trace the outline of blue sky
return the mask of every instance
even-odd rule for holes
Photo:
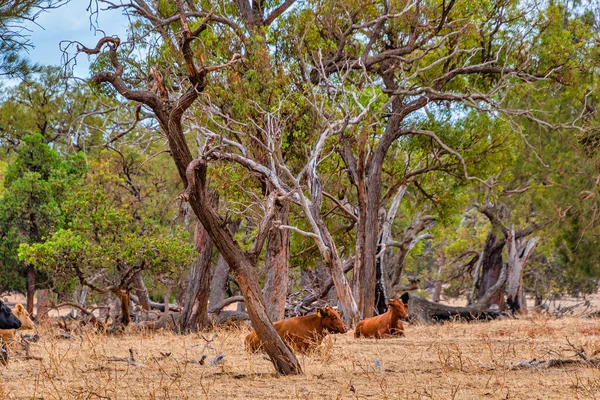
[[[30,34],[30,39],[35,48],[29,50],[28,57],[32,62],[47,65],[61,65],[62,52],[59,47],[59,43],[64,40],[76,40],[89,47],[95,47],[98,39],[104,36],[102,32],[95,32],[90,23],[90,12],[86,10],[91,0],[71,0],[67,5],[41,14],[36,20],[37,24],[29,24]],[[118,9],[99,12],[97,23],[98,28],[104,30],[107,36],[116,35],[124,39],[128,22]],[[86,54],[80,54],[77,58],[77,65],[74,70],[74,76],[85,77],[89,76],[88,69],[89,63]]]

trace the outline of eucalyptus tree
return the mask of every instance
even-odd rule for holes
[[[257,245],[253,253],[247,254],[229,232],[223,220],[209,200],[210,195],[207,186],[207,167],[205,159],[195,159],[185,138],[182,122],[184,112],[189,109],[208,85],[210,76],[241,61],[240,52],[246,38],[234,19],[203,10],[199,4],[179,0],[173,3],[142,1],[122,6],[138,16],[141,23],[146,24],[160,41],[165,57],[147,66],[144,79],[133,79],[125,73],[125,65],[119,53],[121,42],[120,38],[106,37],[100,40],[94,48],[80,47],[79,50],[88,54],[98,54],[105,48],[108,61],[102,69],[93,75],[92,81],[97,84],[108,83],[122,96],[131,101],[138,102],[153,113],[168,141],[171,156],[186,187],[183,197],[187,200],[206,231],[235,274],[245,298],[251,320],[256,331],[278,372],[285,374],[301,373],[301,369],[294,355],[277,334],[268,317],[255,268],[257,253],[261,250],[268,225],[258,233]],[[265,16],[267,9],[263,3],[256,9],[240,2],[239,6],[244,15],[252,15],[253,24],[267,26],[290,5],[285,3],[273,9]],[[218,37],[212,34],[213,29],[229,40],[235,39],[234,51],[212,54],[202,41]]]
[[[385,2],[368,4],[319,3],[304,16],[307,23],[297,31],[299,37],[323,38],[316,43],[307,41],[298,46],[304,60],[298,64],[312,84],[326,87],[337,84],[341,77],[356,72],[357,86],[377,86],[387,99],[379,115],[379,123],[368,140],[356,140],[357,145],[346,163],[356,186],[359,214],[355,287],[354,292],[363,316],[372,316],[376,281],[375,277],[380,231],[379,212],[382,200],[384,166],[390,150],[399,141],[421,140],[432,143],[435,151],[455,161],[464,180],[490,186],[486,175],[479,176],[464,158],[475,149],[468,135],[448,133],[443,123],[443,110],[449,110],[456,121],[469,114],[488,114],[492,123],[502,123],[505,129],[515,129],[518,120],[529,119],[542,128],[570,127],[573,120],[566,116],[561,120],[549,122],[547,116],[534,104],[521,104],[513,94],[549,90],[560,80],[563,63],[561,59],[542,57],[548,48],[537,44],[546,34],[545,29],[550,19],[542,5],[511,1],[484,3],[431,2],[425,1]],[[492,137],[487,140],[490,147],[495,146]],[[359,79],[366,74],[370,81]]]

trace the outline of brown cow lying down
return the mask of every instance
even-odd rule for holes
[[[320,344],[327,333],[343,333],[347,332],[347,328],[341,319],[338,311],[330,307],[318,308],[316,314],[295,317],[275,322],[273,325],[280,336],[296,351],[304,353]],[[258,351],[262,346],[255,331],[254,331],[247,336],[245,340],[247,348],[251,351]]]
[[[29,314],[25,309],[22,304],[17,304],[11,312],[21,321],[21,326],[18,330],[23,330],[34,329],[34,323],[30,318]],[[17,329],[0,329],[0,336],[5,342],[12,341],[16,340],[17,335]]]
[[[408,317],[407,311],[408,307],[399,299],[393,299],[388,302],[388,311],[385,313],[374,317],[368,318],[358,323],[355,329],[355,338],[364,337],[382,338],[394,336],[404,336],[404,329],[400,320]]]

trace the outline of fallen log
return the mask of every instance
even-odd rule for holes
[[[249,316],[246,312],[226,310],[221,311],[216,313],[209,313],[209,318],[210,322],[214,325],[220,325],[228,323],[236,323],[238,322],[249,321]]]
[[[516,370],[532,368],[539,369],[546,369],[558,367],[562,367],[568,365],[579,365],[592,367],[597,368],[600,366],[600,359],[596,358],[587,360],[581,359],[561,359],[539,360],[533,360],[529,362],[522,361],[514,364],[510,367],[510,370]]]
[[[467,321],[480,320],[491,320],[497,318],[504,314],[500,310],[488,309],[482,309],[479,305],[464,307],[449,306],[444,304],[431,302],[419,296],[404,293],[400,298],[405,304],[408,304],[409,320],[421,323],[432,323],[459,320]]]
[[[215,314],[220,312],[221,310],[227,306],[236,302],[244,302],[244,297],[242,296],[233,296],[228,298],[227,298],[222,301],[209,309],[209,313]]]
[[[165,304],[163,303],[159,303],[150,301],[150,306],[152,310],[157,310],[163,312],[164,312],[165,308]],[[182,307],[176,304],[169,304],[169,307],[170,311],[180,312]],[[132,294],[131,293],[130,298],[136,305],[141,305],[140,300],[137,295]]]

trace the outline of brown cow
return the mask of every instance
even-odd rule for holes
[[[358,323],[355,329],[355,338],[364,337],[384,338],[394,336],[404,336],[404,329],[400,320],[408,317],[408,306],[403,303],[401,299],[393,299],[388,302],[388,311],[385,313],[374,317],[368,318]]]
[[[21,323],[21,327],[18,330],[23,330],[34,329],[35,327],[33,322],[30,318],[29,313],[25,309],[22,304],[17,304],[12,311],[13,315],[17,317]],[[17,334],[17,329],[5,329],[0,329],[0,336],[5,342],[14,341],[16,340]]]
[[[318,308],[316,314],[295,317],[275,322],[273,325],[280,336],[293,348],[299,352],[305,353],[309,350],[316,347],[320,344],[327,333],[343,333],[347,332],[347,328],[341,319],[338,311],[330,307]],[[249,350],[254,352],[261,349],[262,345],[255,331],[254,331],[245,338],[246,346]]]

